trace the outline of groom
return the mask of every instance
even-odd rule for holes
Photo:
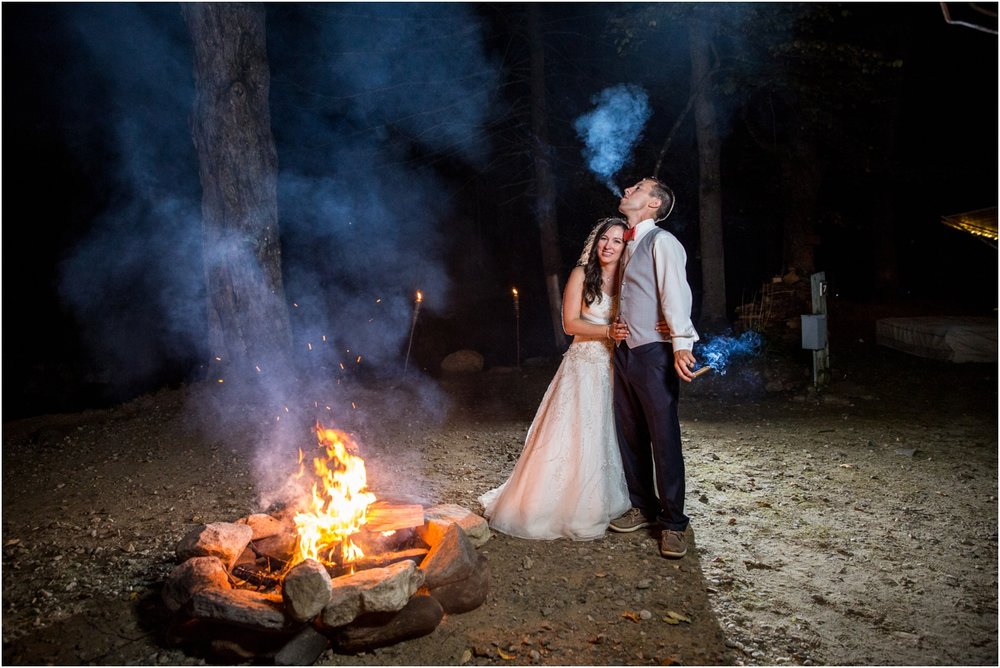
[[[675,203],[672,190],[654,178],[647,178],[625,190],[618,209],[625,216],[629,227],[625,234],[626,248],[621,262],[618,317],[612,328],[612,336],[618,343],[614,355],[614,406],[617,436],[632,505],[630,510],[610,523],[612,531],[631,532],[658,522],[663,526],[658,549],[663,557],[682,558],[687,552],[686,530],[690,519],[684,514],[685,478],[677,404],[680,378],[690,383],[695,360],[692,349],[699,337],[691,321],[692,294],[686,278],[686,252],[675,236],[655,225],[668,217]],[[661,334],[655,329],[658,320],[665,320],[671,334]]]

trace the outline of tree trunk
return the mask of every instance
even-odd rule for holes
[[[702,305],[700,321],[708,330],[727,326],[727,321],[721,191],[721,143],[714,104],[711,97],[711,87],[706,82],[712,67],[711,41],[709,27],[701,22],[696,21],[691,24],[690,35],[690,45],[692,68],[691,77],[692,85],[698,88],[694,101],[694,105],[699,163],[699,214],[700,248],[702,275]]]
[[[790,149],[784,152],[781,161],[782,178],[787,199],[784,220],[784,261],[786,270],[796,269],[803,279],[815,271],[815,249],[819,242],[816,215],[819,192],[822,183],[823,169],[812,143],[804,129],[800,127],[800,121],[793,117],[789,123]]]
[[[280,247],[277,223],[277,158],[270,126],[269,107],[269,67],[267,62],[264,6],[250,4],[186,3],[181,6],[194,46],[195,99],[191,133],[199,156],[209,324],[209,339],[213,370],[234,379],[281,374],[291,369],[291,326],[282,283]]]
[[[556,208],[556,186],[552,171],[547,130],[547,114],[544,71],[544,48],[539,24],[538,7],[530,3],[527,10],[531,68],[530,80],[531,88],[531,111],[533,138],[533,149],[537,189],[536,216],[540,232],[543,266],[556,347],[561,350],[567,346],[562,326],[561,285],[560,277],[561,265]]]

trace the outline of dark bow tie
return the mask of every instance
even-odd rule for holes
[[[623,240],[627,242],[634,240],[636,232],[636,227],[630,227],[624,232],[623,236]]]

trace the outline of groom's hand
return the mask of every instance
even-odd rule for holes
[[[629,329],[626,323],[622,322],[619,317],[612,323],[610,333],[611,338],[617,342],[621,342],[629,336]]]
[[[696,359],[690,350],[676,350],[674,353],[675,367],[678,377],[686,382],[691,382],[694,378],[692,371],[696,364]]]

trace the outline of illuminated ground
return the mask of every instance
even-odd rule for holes
[[[834,384],[820,396],[806,391],[808,370],[793,362],[783,368],[792,380],[783,391],[766,392],[747,374],[718,377],[691,388],[681,403],[694,548],[681,562],[659,558],[652,534],[610,535],[596,542],[531,542],[496,536],[480,550],[489,556],[493,575],[491,596],[479,610],[448,618],[428,637],[359,656],[322,655],[318,663],[327,665],[496,664],[997,664],[997,378],[995,366],[933,363],[860,342],[836,350]],[[252,429],[207,437],[189,418],[197,387],[145,397],[117,409],[34,419],[3,425],[3,661],[8,664],[185,664],[203,661],[168,645],[157,589],[171,567],[175,542],[193,523],[228,520],[258,509],[258,491],[248,447]],[[554,366],[442,381],[449,408],[436,417],[414,408],[410,390],[388,387],[358,389],[358,402],[398,406],[357,433],[374,457],[369,467],[370,487],[478,508],[474,499],[508,475]],[[687,616],[691,624],[664,622],[670,611]]]

